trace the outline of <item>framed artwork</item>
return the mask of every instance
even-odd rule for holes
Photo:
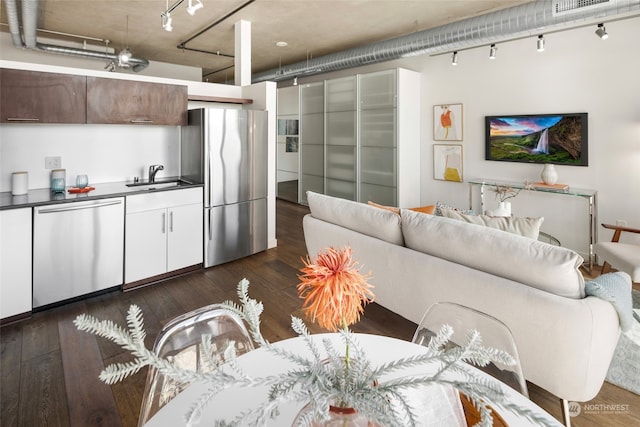
[[[434,115],[433,119],[434,127],[434,140],[439,141],[463,141],[463,104],[442,104],[434,106]]]
[[[434,179],[456,182],[463,182],[463,168],[462,145],[434,144],[434,155],[433,159],[434,163]]]
[[[298,135],[299,121],[294,119],[278,119],[278,135]]]
[[[298,151],[298,137],[296,136],[287,136],[286,139],[285,152],[297,153]]]

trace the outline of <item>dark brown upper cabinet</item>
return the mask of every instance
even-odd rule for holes
[[[0,72],[1,89],[0,94],[0,122],[7,123],[86,123],[86,77],[82,76],[42,72],[8,69],[2,68]]]
[[[187,125],[187,86],[91,77],[87,77],[87,112],[86,123],[93,124],[136,124],[159,125]]]

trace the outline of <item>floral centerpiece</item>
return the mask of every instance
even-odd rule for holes
[[[262,304],[248,296],[249,282],[245,279],[239,282],[237,290],[240,304],[228,300],[222,305],[245,319],[255,344],[293,364],[296,368],[281,376],[249,377],[238,364],[232,342],[225,352],[223,360],[204,354],[210,369],[199,372],[181,368],[156,355],[144,345],[145,336],[142,313],[139,307],[131,305],[127,317],[128,331],[110,321],[102,321],[84,314],[77,317],[74,322],[77,328],[112,340],[131,352],[135,359],[131,362],[108,365],[100,374],[100,379],[109,384],[118,382],[149,365],[178,383],[205,382],[209,390],[201,396],[194,407],[185,416],[188,427],[197,422],[211,397],[232,386],[238,387],[269,386],[268,401],[244,411],[232,420],[217,420],[215,426],[268,425],[282,402],[291,401],[307,405],[298,418],[299,425],[317,425],[331,418],[331,408],[342,408],[363,415],[367,421],[382,426],[416,426],[420,423],[406,397],[406,391],[427,385],[440,384],[452,386],[469,397],[480,412],[482,426],[492,426],[491,411],[487,402],[491,401],[532,420],[540,425],[548,424],[530,410],[509,402],[497,381],[475,376],[464,368],[465,362],[485,365],[492,361],[508,364],[514,361],[506,352],[484,347],[477,331],[470,331],[463,345],[450,348],[446,346],[453,333],[452,327],[444,326],[430,342],[426,352],[376,366],[370,363],[349,326],[359,320],[365,305],[375,297],[367,276],[361,274],[352,258],[351,248],[331,249],[320,253],[315,261],[305,259],[298,287],[299,296],[304,299],[303,310],[311,319],[330,331],[338,331],[344,344],[344,351],[336,350],[328,339],[320,346],[301,319],[292,316],[292,328],[305,342],[313,357],[306,358],[271,344],[261,335],[260,316],[263,310]],[[385,375],[424,364],[437,364],[433,374],[401,377],[385,381]],[[201,348],[210,348],[211,337],[203,336]],[[447,376],[447,372],[456,372],[457,376]]]

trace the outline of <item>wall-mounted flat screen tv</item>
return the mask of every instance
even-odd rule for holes
[[[572,113],[570,114],[544,114],[485,116],[485,160],[536,163],[550,163],[564,165],[588,166],[588,113]]]

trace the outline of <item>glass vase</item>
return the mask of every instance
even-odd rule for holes
[[[320,421],[314,420],[307,424],[305,420],[311,416],[312,410],[311,404],[308,404],[303,407],[294,420],[292,427],[299,427],[307,425],[311,427],[373,427],[378,425],[370,422],[364,414],[358,412],[352,408],[344,408],[330,405],[329,410],[328,419],[324,421]]]

